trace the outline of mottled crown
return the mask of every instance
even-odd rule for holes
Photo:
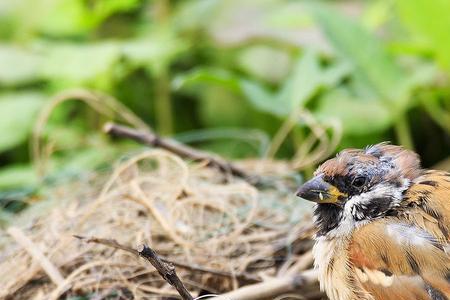
[[[344,177],[358,173],[370,172],[371,173],[378,173],[386,179],[397,177],[402,177],[412,180],[421,174],[420,160],[418,155],[414,152],[403,148],[404,147],[393,145],[386,142],[370,146],[364,149],[346,149],[337,154],[336,157],[325,162],[316,170],[315,175],[321,174],[331,178],[339,176]]]

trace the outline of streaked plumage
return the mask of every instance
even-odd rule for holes
[[[315,264],[318,269],[321,286],[331,300],[441,300],[450,299],[450,260],[449,256],[450,208],[450,173],[420,169],[419,157],[413,152],[400,147],[382,143],[363,150],[352,149],[343,151],[334,158],[321,165],[315,173],[315,177],[300,188],[298,193],[300,197],[317,202],[315,213],[315,221],[318,228],[314,250]]]

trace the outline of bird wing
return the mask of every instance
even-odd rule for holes
[[[450,240],[450,173],[442,171],[428,170],[422,176],[416,179],[406,193],[402,204],[409,208],[404,210],[404,217],[415,224],[429,232],[441,241],[441,243],[448,243]]]
[[[401,300],[414,299],[441,300],[450,299],[450,260],[445,250],[445,245],[427,231],[403,219],[395,218],[387,218],[378,220],[358,228],[352,235],[348,250],[350,263],[355,275],[355,279],[359,282],[362,287],[377,299],[389,300],[394,299]]]

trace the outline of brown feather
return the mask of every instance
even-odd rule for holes
[[[363,284],[364,289],[365,289],[377,300],[419,300],[430,300],[430,297],[426,290],[421,278],[413,277],[408,277],[405,276],[397,278],[393,283],[392,286],[387,287],[368,283]]]
[[[409,188],[405,196],[403,205],[406,209],[403,210],[405,218],[411,220],[421,227],[420,218],[424,218],[424,227],[437,238],[449,242],[450,236],[450,174],[446,172],[430,170],[415,180],[413,185]]]
[[[403,285],[403,289],[418,295],[425,293],[427,284],[445,296],[450,297],[450,283],[446,280],[450,269],[450,259],[443,249],[444,247],[421,229],[410,224],[398,225],[405,221],[395,218],[377,220],[358,229],[353,233],[348,250],[349,260],[353,267],[363,271],[364,276],[360,276],[360,280],[367,278],[366,282],[362,282],[364,288],[372,294],[376,300],[390,299],[393,294],[388,291],[387,287],[394,289],[395,286]],[[421,285],[412,285],[411,278],[422,278]],[[407,299],[431,299],[416,295],[416,298],[404,298]],[[406,232],[401,230],[406,228]],[[355,271],[356,275],[360,271]]]

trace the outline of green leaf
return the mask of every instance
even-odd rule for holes
[[[299,61],[291,78],[286,83],[281,90],[278,96],[278,101],[277,105],[281,106],[285,109],[284,114],[286,115],[296,108],[304,105],[308,100],[312,98],[319,89],[323,87],[332,87],[340,80],[349,73],[351,69],[348,64],[342,63],[336,64],[326,68],[322,68],[320,65],[319,58],[316,52],[309,50],[308,49]]]
[[[87,170],[91,170],[97,167],[101,164],[115,159],[115,155],[117,154],[116,148],[107,146],[103,146],[99,145],[96,149],[95,147],[89,148],[78,149],[60,162],[60,166],[58,166],[58,169],[63,171],[78,172],[82,172]]]
[[[198,0],[194,1],[183,1],[179,2],[178,8],[173,18],[174,23],[177,28],[181,28],[185,31],[194,31],[203,30],[212,25],[217,18],[218,14],[226,3],[221,0]]]
[[[226,89],[229,91],[240,94],[246,97],[251,104],[258,109],[267,112],[278,115],[282,113],[274,104],[275,96],[262,85],[255,81],[244,79],[226,70],[210,68],[200,68],[185,74],[180,75],[175,78],[172,83],[173,88],[178,89],[187,89],[204,93],[207,91],[202,87],[209,85],[215,85]]]
[[[35,186],[38,181],[37,176],[35,171],[31,165],[13,165],[5,168],[0,169],[0,190],[5,189],[10,189],[22,187],[26,186],[27,187]]]
[[[51,45],[48,48],[47,57],[42,69],[43,76],[51,80],[55,80],[66,81],[76,83],[83,83],[88,82],[102,75],[107,76],[114,64],[120,59],[120,47],[115,43],[96,43],[87,45],[77,44],[65,44]]]
[[[95,1],[73,0],[66,1],[54,0],[28,0],[21,13],[21,18],[31,18],[31,29],[51,35],[61,36],[87,34],[92,30],[97,27],[110,16],[117,13],[129,11],[135,8],[139,4],[140,0],[109,0]]]
[[[377,29],[387,22],[392,15],[392,2],[383,0],[377,0],[369,2],[367,8],[364,12],[363,16],[363,20],[362,20],[366,27],[373,29]]]
[[[435,54],[440,63],[450,71],[450,40],[448,37],[450,30],[450,19],[447,14],[450,10],[450,1],[446,0],[435,0],[431,1],[425,0],[396,0],[398,10],[401,20],[411,32],[415,34],[415,37],[427,45]]]
[[[53,0],[47,1],[46,9],[43,1],[38,1],[41,7],[39,19],[34,26],[41,31],[51,35],[56,35],[60,36],[67,35],[82,34],[95,27],[97,22],[96,18],[91,17],[89,18],[83,1],[78,0],[64,1],[59,1]]]
[[[304,3],[300,1],[296,2],[286,2],[273,9],[269,12],[265,19],[268,26],[277,28],[281,28],[287,30],[291,29],[298,30],[302,28],[312,28],[314,25],[314,21],[311,16],[304,8]]]
[[[18,47],[7,45],[0,45],[0,84],[12,86],[30,82],[31,81],[38,79],[39,73],[39,67],[41,63],[40,57],[32,52]]]
[[[244,48],[239,54],[237,61],[240,68],[251,76],[272,83],[277,83],[286,77],[292,65],[292,61],[287,51],[279,48],[263,45],[257,45]]]
[[[276,96],[262,85],[255,81],[245,80],[244,79],[239,81],[240,87],[241,92],[253,106],[259,110],[269,113],[277,115],[281,115],[284,113],[284,109],[276,105]]]
[[[192,89],[200,86],[213,84],[214,85],[218,85],[226,88],[232,91],[239,92],[241,87],[240,86],[239,77],[228,71],[223,69],[213,68],[198,68],[191,71],[177,76],[173,79],[172,84],[172,88],[177,90],[180,89]]]
[[[244,94],[255,107],[263,111],[280,116],[287,116],[295,109],[303,106],[322,88],[327,88],[333,86],[346,75],[349,73],[350,69],[347,64],[338,64],[332,65],[326,68],[321,67],[318,55],[313,51],[307,50],[304,54],[298,61],[294,68],[293,72],[283,85],[277,94],[273,94],[258,83],[241,80],[241,87]]]
[[[347,90],[341,89],[337,89],[328,93],[323,97],[320,98],[315,113],[318,118],[326,122],[333,118],[338,119],[342,124],[344,133],[347,135],[366,135],[364,134],[379,132],[388,128],[393,122],[391,112],[379,101],[362,100],[352,97]]]
[[[121,45],[121,50],[124,56],[132,63],[136,66],[146,66],[156,75],[160,74],[161,70],[166,69],[175,58],[188,48],[187,42],[179,37],[175,36],[171,30],[167,28],[161,28],[158,32],[153,32],[144,39],[138,39],[125,41]]]
[[[26,140],[30,132],[37,113],[44,103],[45,96],[41,94],[29,92],[31,93],[17,93],[0,95],[0,131],[2,136],[0,140],[0,152],[13,148]]]
[[[311,8],[318,23],[329,41],[342,58],[348,62],[355,68],[354,75],[359,80],[365,84],[366,88],[371,89],[378,95],[380,99],[390,102],[394,109],[404,109],[407,103],[408,93],[411,88],[403,78],[407,77],[384,48],[381,41],[354,20],[349,17],[342,14],[323,5],[313,5]]]
[[[304,55],[297,61],[292,73],[277,93],[272,92],[264,85],[255,81],[243,78],[223,70],[211,69],[199,69],[180,77],[176,78],[174,84],[177,88],[202,83],[214,83],[244,95],[251,104],[257,109],[280,117],[284,117],[288,115],[295,109],[303,106],[321,89],[333,86],[340,80],[349,73],[351,69],[347,63],[337,63],[325,68],[321,66],[318,55],[312,51],[306,51]]]

